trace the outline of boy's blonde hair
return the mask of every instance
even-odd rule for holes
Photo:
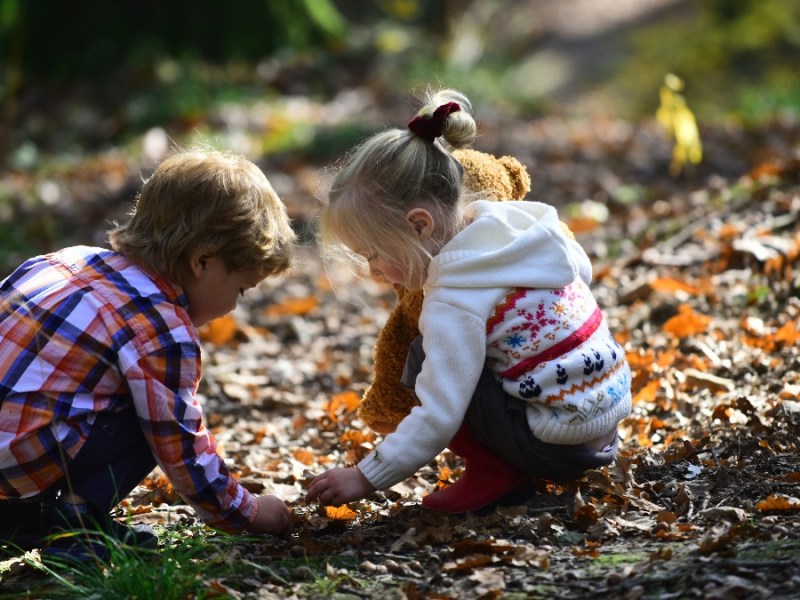
[[[265,277],[287,270],[293,255],[295,235],[290,225],[285,208],[262,171],[244,156],[219,151],[191,150],[177,153],[165,159],[144,184],[138,195],[129,222],[117,226],[107,234],[111,247],[140,265],[154,269],[178,285],[184,285],[189,274],[191,256],[197,250],[220,257],[228,269],[235,271],[255,269]]]
[[[319,237],[328,260],[342,258],[363,263],[351,250],[355,248],[364,255],[379,255],[400,265],[412,281],[420,280],[431,255],[420,243],[407,218],[408,211],[416,207],[423,207],[431,212],[437,225],[434,237],[439,247],[451,238],[460,228],[463,168],[447,149],[466,147],[476,138],[476,124],[471,114],[471,105],[466,96],[454,90],[428,92],[418,115],[429,116],[440,106],[452,102],[457,103],[461,109],[448,115],[442,125],[441,136],[446,144],[424,139],[408,129],[390,129],[374,135],[352,151],[332,179],[320,218]]]

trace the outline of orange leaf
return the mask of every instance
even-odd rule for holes
[[[230,342],[234,337],[238,327],[235,318],[230,313],[209,322],[198,330],[199,335],[201,340],[207,342],[220,346],[224,345]]]
[[[697,287],[680,281],[673,278],[665,277],[663,278],[657,278],[649,282],[652,290],[670,293],[681,291],[694,296],[700,292]]]
[[[654,378],[636,393],[633,399],[634,404],[645,403],[651,403],[655,401],[660,387],[660,380]]]
[[[781,174],[781,169],[780,165],[773,163],[762,163],[751,170],[749,175],[752,179],[757,180],[764,177],[773,177]]]
[[[331,506],[325,506],[326,515],[329,519],[336,520],[350,521],[355,519],[357,517],[357,513],[352,510],[345,504],[337,507]]]
[[[800,499],[782,494],[772,494],[765,499],[757,503],[756,507],[760,511],[789,511],[800,510]]]
[[[328,403],[327,408],[327,413],[330,420],[334,422],[338,421],[337,412],[343,407],[346,412],[354,412],[360,403],[360,395],[352,391],[347,391],[333,396]]]
[[[778,330],[775,335],[775,339],[784,346],[787,347],[795,346],[800,340],[800,331],[798,331],[798,323],[795,321],[789,321],[781,327]]]
[[[596,558],[600,555],[600,551],[594,548],[589,548],[585,549],[583,548],[575,547],[570,551],[576,556],[586,556],[590,558]]]
[[[710,316],[705,315],[695,312],[689,304],[682,304],[679,308],[679,314],[667,320],[663,327],[664,331],[671,334],[677,338],[684,338],[695,334],[704,332],[712,320]]]
[[[373,442],[376,436],[371,432],[367,432],[356,430],[348,430],[341,435],[339,440],[342,445],[358,446],[364,444]]]
[[[728,421],[730,414],[730,406],[726,404],[718,404],[714,409],[712,413],[712,420]]]
[[[271,305],[265,310],[268,317],[293,316],[300,316],[305,315],[317,308],[318,304],[317,298],[313,296],[303,298],[297,298],[288,300],[278,304]]]
[[[599,228],[600,224],[597,220],[590,218],[575,218],[569,220],[568,225],[569,230],[576,234],[591,232]]]
[[[293,456],[296,460],[305,465],[310,465],[314,463],[315,459],[315,454],[307,449],[299,448],[293,452]]]

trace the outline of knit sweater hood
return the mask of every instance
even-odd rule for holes
[[[554,208],[543,203],[526,201],[501,202],[477,201],[468,207],[467,217],[471,219],[468,231],[454,237],[433,260],[429,266],[426,291],[434,287],[455,288],[513,288],[517,287],[560,288],[569,284],[579,277],[589,284],[591,277],[591,263],[579,244],[564,234],[564,229]],[[481,240],[476,247],[475,239]]]

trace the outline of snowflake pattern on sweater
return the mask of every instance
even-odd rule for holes
[[[610,333],[596,301],[587,285],[580,279],[563,289],[515,289],[502,299],[487,322],[487,364],[496,374],[507,392],[530,403],[529,420],[533,433],[545,441],[568,443],[587,440],[606,432],[630,411],[630,373],[622,349]]]

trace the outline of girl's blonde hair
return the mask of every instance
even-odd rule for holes
[[[289,267],[293,255],[295,235],[290,225],[285,208],[262,171],[252,162],[240,155],[216,151],[192,150],[177,153],[165,159],[144,184],[138,195],[129,221],[108,232],[110,246],[140,265],[153,269],[178,285],[184,285],[189,274],[191,256],[197,250],[222,258],[227,268],[233,271],[255,269],[264,277],[284,271]]]
[[[427,93],[424,104],[416,116],[429,117],[439,107],[452,102],[458,103],[459,109],[446,116],[441,126],[441,136],[444,141],[425,139],[407,129],[390,129],[374,135],[352,151],[332,179],[320,218],[319,236],[328,261],[343,257],[363,263],[352,251],[355,247],[363,255],[380,255],[399,264],[412,281],[421,280],[431,254],[419,241],[406,215],[412,208],[423,207],[431,212],[437,225],[434,235],[435,252],[459,230],[461,215],[463,168],[448,150],[469,146],[476,138],[476,125],[468,98],[454,89]]]

